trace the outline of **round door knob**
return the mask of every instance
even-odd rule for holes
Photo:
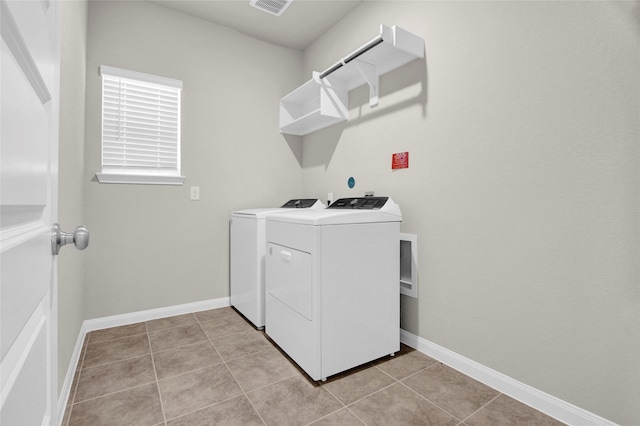
[[[51,239],[53,255],[58,255],[61,247],[67,244],[73,243],[78,250],[83,250],[89,245],[89,230],[84,226],[79,226],[75,229],[74,234],[62,232],[60,227],[56,222],[53,226]]]
[[[83,250],[87,248],[89,243],[89,231],[85,226],[81,225],[75,229],[73,236],[73,240],[75,247],[79,250]]]

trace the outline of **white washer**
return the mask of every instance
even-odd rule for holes
[[[267,242],[266,271],[266,332],[313,380],[324,380],[330,376],[389,354],[399,351],[399,246],[401,214],[400,207],[387,197],[365,197],[338,200],[325,210],[299,211],[267,216],[266,234]]]
[[[265,218],[268,213],[286,212],[301,209],[324,209],[325,205],[319,199],[292,199],[279,208],[267,208],[240,210],[232,212],[230,223],[230,303],[258,328],[263,328],[265,324],[264,310],[265,254]]]

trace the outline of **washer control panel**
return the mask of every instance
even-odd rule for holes
[[[388,199],[388,197],[357,197],[355,198],[346,198],[338,199],[327,208],[332,209],[354,209],[375,210],[379,209],[384,206]]]
[[[280,207],[285,208],[310,208],[319,200],[317,199],[292,199],[287,202],[283,205]]]

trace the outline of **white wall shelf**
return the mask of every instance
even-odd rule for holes
[[[303,135],[340,122],[348,119],[348,91],[343,88],[336,88],[331,85],[330,78],[325,78],[322,82],[317,78],[318,74],[314,72],[314,78],[281,99],[280,106],[280,129],[282,133],[297,135]]]
[[[416,59],[424,57],[424,39],[396,26],[381,25],[379,35],[363,46],[337,62],[322,73],[313,72],[312,79],[282,98],[280,104],[280,131],[285,134],[304,135],[348,119],[348,92],[364,84],[368,84],[370,88],[370,106],[374,107],[378,105],[379,77]]]

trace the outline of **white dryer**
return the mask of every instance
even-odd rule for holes
[[[325,205],[319,199],[292,199],[280,207],[241,210],[232,212],[230,223],[230,304],[233,306],[258,328],[263,328],[265,324],[264,309],[265,279],[265,216],[270,213],[285,212],[301,209],[324,209]]]
[[[399,289],[399,246],[401,214],[399,206],[387,197],[341,198],[324,210],[298,211],[267,216],[266,234],[267,242],[266,270],[265,331],[313,380],[324,380],[330,376],[389,354],[397,352],[400,346]]]

